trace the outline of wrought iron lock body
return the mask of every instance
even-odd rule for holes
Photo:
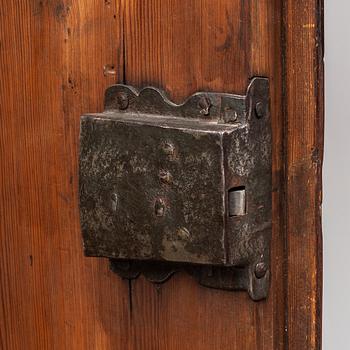
[[[114,85],[107,89],[105,96],[105,112],[97,114],[89,114],[81,117],[80,143],[80,213],[85,255],[110,258],[112,270],[127,278],[136,278],[141,272],[152,282],[163,282],[173,273],[179,270],[186,270],[205,286],[230,290],[246,289],[253,300],[264,299],[268,294],[270,271],[269,264],[271,229],[271,132],[269,108],[269,84],[267,78],[254,78],[249,85],[245,96],[223,93],[200,92],[191,96],[180,106],[169,101],[162,92],[154,88],[137,89],[124,85]]]

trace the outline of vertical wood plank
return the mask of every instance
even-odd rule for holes
[[[321,176],[323,149],[323,7],[323,0],[310,0],[308,1],[286,1],[284,5],[285,47],[285,78],[284,87],[285,91],[286,135],[286,158],[285,163],[287,176],[286,185],[287,202],[286,207],[287,248],[288,268],[287,319],[288,345],[290,349],[321,349],[322,263],[322,244],[321,221],[322,187]]]
[[[1,1],[0,22],[0,65],[2,73],[0,99],[1,116],[0,145],[1,222],[0,243],[1,349],[94,349],[127,348],[127,341],[129,311],[128,285],[109,272],[107,261],[83,258],[77,199],[77,152],[80,115],[84,112],[102,110],[104,89],[122,75],[123,67],[121,44],[120,9],[115,2],[107,1],[34,0],[17,2]],[[104,66],[110,67],[108,71],[104,70]]]
[[[125,82],[140,87],[150,85],[162,87],[174,101],[180,102],[189,95],[197,91],[205,90],[244,93],[251,76],[255,75],[268,76],[272,82],[272,90],[274,141],[274,234],[272,258],[273,279],[270,297],[266,302],[253,303],[245,293],[233,293],[207,289],[198,285],[188,276],[181,273],[157,289],[141,278],[133,283],[132,337],[135,348],[145,348],[146,344],[153,349],[251,349],[283,349],[284,333],[283,265],[284,239],[279,218],[281,213],[280,196],[283,191],[282,170],[282,139],[283,121],[281,117],[281,90],[282,85],[280,43],[281,10],[280,1],[226,1],[195,0],[188,2],[165,0],[155,0],[143,1],[123,1],[125,12]]]

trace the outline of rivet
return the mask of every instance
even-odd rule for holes
[[[206,116],[209,115],[209,111],[211,106],[211,104],[210,100],[206,97],[205,98],[204,96],[200,98],[198,102],[198,105],[200,109],[200,113]]]
[[[163,151],[166,155],[171,156],[174,154],[175,148],[173,144],[169,142],[165,142],[164,144],[163,142],[162,149]]]
[[[159,173],[159,177],[161,181],[162,182],[166,184],[170,184],[172,181],[172,177],[169,171],[165,170],[160,170]]]
[[[231,107],[227,106],[224,109],[224,122],[227,123],[233,123],[237,120],[238,116],[237,112],[232,109]]]
[[[163,200],[164,199],[158,198],[155,202],[155,215],[159,217],[160,217],[164,216],[165,212],[165,204]]]
[[[128,95],[124,92],[118,92],[116,95],[116,99],[117,105],[120,110],[126,110],[129,104],[129,100]]]
[[[258,102],[255,107],[256,116],[260,119],[261,118],[265,116],[266,110],[265,106],[263,102]]]
[[[183,227],[180,227],[177,231],[177,235],[181,240],[185,240],[186,241],[190,239],[190,233],[187,228]]]
[[[118,197],[116,193],[112,193],[111,198],[111,206],[113,211],[116,211],[117,209],[118,201]]]
[[[264,277],[267,271],[267,266],[265,262],[260,262],[256,264],[255,269],[255,274],[256,278],[260,279]]]

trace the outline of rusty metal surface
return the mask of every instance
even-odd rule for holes
[[[136,278],[141,272],[151,281],[161,283],[177,271],[186,270],[205,286],[230,290],[241,289],[247,290],[253,299],[258,300],[267,296],[269,281],[269,251],[271,232],[271,138],[268,79],[256,78],[251,81],[245,96],[216,93],[196,93],[180,105],[173,104],[156,88],[146,88],[140,91],[126,85],[116,85],[107,89],[105,99],[105,113],[85,115],[81,118],[80,149],[80,211],[85,255],[90,256],[111,258],[111,268],[125,278]]]

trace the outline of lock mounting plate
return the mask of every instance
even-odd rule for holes
[[[134,279],[141,273],[154,283],[162,283],[175,272],[184,270],[192,275],[202,284],[209,287],[230,290],[247,290],[253,300],[264,299],[268,294],[270,272],[271,206],[271,127],[269,108],[269,84],[267,78],[253,78],[245,95],[223,93],[201,92],[192,95],[181,105],[173,104],[160,90],[150,87],[138,90],[130,86],[118,84],[107,89],[105,97],[105,112],[85,115],[81,119],[79,173],[80,213],[85,255],[110,258],[112,270],[125,278]]]

